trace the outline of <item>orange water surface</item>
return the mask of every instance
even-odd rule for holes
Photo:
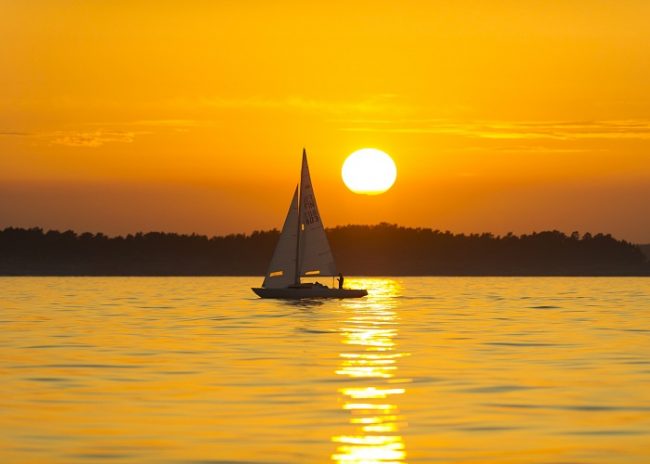
[[[363,299],[290,302],[258,299],[249,289],[260,284],[258,278],[0,278],[0,463],[155,463],[188,464],[338,463],[345,464],[431,463],[650,463],[650,278],[346,278],[346,285],[369,288],[369,296]]]

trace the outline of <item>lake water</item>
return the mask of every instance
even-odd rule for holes
[[[367,286],[371,295],[359,300],[289,302],[258,299],[249,289],[261,282],[256,278],[0,278],[0,463],[185,463],[189,464],[264,463],[603,463],[650,463],[650,278],[346,278],[350,286]]]

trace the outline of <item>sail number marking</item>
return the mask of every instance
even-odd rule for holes
[[[309,225],[320,221],[314,197],[312,192],[305,193],[303,206],[304,222]]]

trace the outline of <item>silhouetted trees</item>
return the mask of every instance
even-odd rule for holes
[[[639,245],[640,248],[643,253],[644,253],[648,260],[650,260],[650,244],[646,244],[642,245]]]
[[[347,275],[650,275],[650,264],[638,245],[614,239],[610,234],[567,234],[557,231],[546,231],[527,235],[457,234],[422,228],[407,228],[384,223],[372,226],[364,225],[337,227],[327,231],[338,266]],[[154,232],[115,237],[99,234],[51,231],[39,229],[6,228],[0,232],[0,275],[263,275],[280,234],[277,230],[213,237]]]
[[[328,233],[339,268],[350,274],[382,275],[650,275],[650,265],[638,246],[614,239],[611,235],[598,234],[593,236],[588,233],[582,236],[577,232],[567,235],[558,231],[547,231],[518,236],[511,233],[504,236],[495,236],[489,233],[466,235],[421,228],[408,228],[387,224],[380,224],[376,226],[347,226],[330,229]]]

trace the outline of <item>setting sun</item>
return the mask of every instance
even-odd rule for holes
[[[342,177],[345,184],[352,192],[360,194],[375,195],[383,193],[390,189],[396,180],[397,171],[395,163],[389,155],[382,151],[372,148],[365,148],[356,151],[347,157],[342,168]]]

